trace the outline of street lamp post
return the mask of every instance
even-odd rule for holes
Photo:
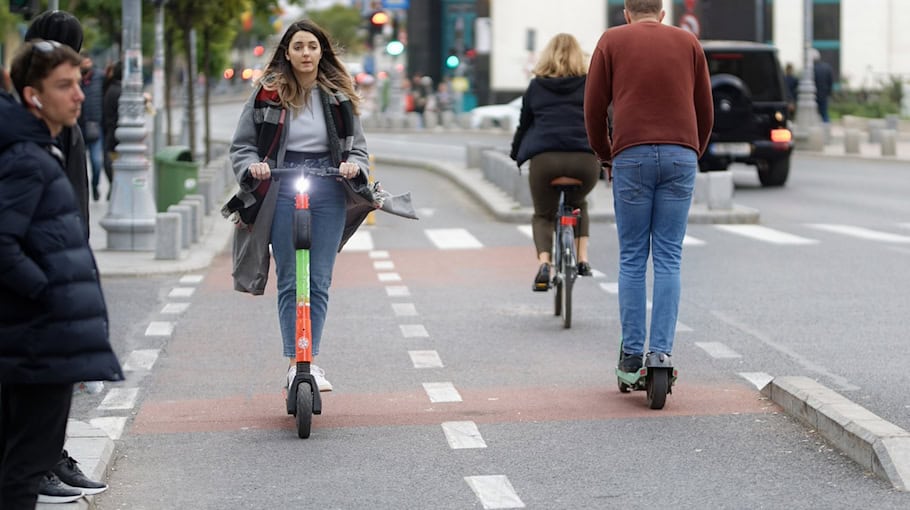
[[[161,117],[163,113],[165,104],[164,47],[164,5],[167,0],[154,0],[154,5],[156,9],[155,16],[155,46],[153,62],[153,104],[155,112],[154,114],[153,143],[153,154],[161,150],[164,146],[164,131]]]
[[[118,157],[113,165],[114,173],[111,201],[107,215],[99,222],[107,232],[107,249],[125,251],[150,251],[155,249],[155,205],[150,187],[146,140],[147,135],[144,99],[142,91],[141,12],[141,0],[122,0],[123,24],[123,66],[122,91],[119,103],[119,116],[116,136],[119,141],[116,150]]]
[[[798,145],[804,145],[808,143],[811,128],[819,125],[820,119],[817,108],[816,97],[816,89],[814,75],[814,65],[812,56],[813,24],[812,10],[813,4],[812,0],[804,0],[804,59],[803,74],[798,86],[798,92],[794,138]]]

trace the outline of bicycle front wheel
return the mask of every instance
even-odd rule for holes
[[[562,254],[561,258],[559,271],[562,283],[561,304],[564,327],[566,329],[571,328],[572,318],[572,292],[577,271],[574,243],[574,233],[571,228],[567,228],[563,232],[562,240],[560,249]]]

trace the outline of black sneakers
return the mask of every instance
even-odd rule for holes
[[[550,281],[550,265],[547,263],[542,263],[536,275],[532,289],[536,292],[545,292],[549,289]]]
[[[577,272],[579,276],[586,277],[592,276],[592,269],[589,263],[584,261],[582,262],[578,262],[577,267]]]
[[[67,503],[75,501],[79,499],[84,495],[83,490],[67,486],[52,472],[48,472],[41,481],[37,502],[40,503]]]
[[[639,370],[643,365],[643,355],[633,355],[622,352],[620,358],[619,365],[619,369],[628,373],[633,373]]]
[[[77,461],[68,455],[67,451],[63,449],[61,460],[57,463],[53,469],[53,473],[64,483],[74,488],[79,489],[86,495],[92,495],[97,494],[106,490],[108,486],[104,483],[91,480],[85,475],[77,465]]]

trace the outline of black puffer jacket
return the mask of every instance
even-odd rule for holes
[[[29,113],[7,93],[0,93],[0,165],[0,384],[54,384],[96,380],[123,380],[122,370],[109,344],[107,313],[94,258],[84,234],[72,187],[64,174],[58,151],[45,124]]]
[[[584,111],[583,106],[586,76],[546,78],[536,78],[532,79],[523,98],[519,124],[512,142],[511,157],[520,166],[535,155],[545,152],[593,152],[588,142],[584,121]]]

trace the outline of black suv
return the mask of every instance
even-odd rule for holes
[[[708,63],[712,86],[715,120],[709,147],[699,162],[701,171],[724,170],[733,162],[756,165],[762,186],[783,186],[788,177],[793,146],[792,134],[787,125],[789,115],[787,94],[776,48],[770,45],[740,41],[701,41]]]

